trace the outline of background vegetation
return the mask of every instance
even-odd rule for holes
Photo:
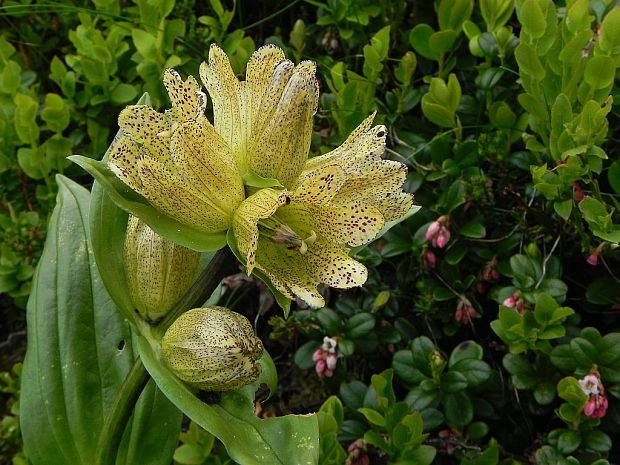
[[[285,321],[264,288],[239,274],[226,279],[219,302],[250,316],[278,366],[280,389],[278,398],[258,408],[260,416],[321,410],[321,464],[430,463],[448,464],[600,464],[620,461],[620,447],[610,439],[620,431],[620,312],[620,214],[620,173],[616,76],[620,60],[620,10],[612,0],[440,0],[433,2],[353,0],[224,2],[94,0],[53,2],[4,2],[0,8],[0,299],[3,314],[0,389],[3,400],[0,427],[0,459],[5,463],[27,464],[27,451],[22,451],[18,426],[20,358],[24,348],[24,309],[57,190],[53,176],[59,172],[88,185],[92,180],[65,157],[77,153],[100,159],[116,131],[118,111],[147,91],[158,110],[168,105],[160,77],[167,66],[195,76],[213,41],[222,46],[240,75],[252,51],[267,42],[282,46],[291,60],[316,60],[322,93],[311,150],[317,155],[337,145],[372,111],[389,129],[387,156],[409,165],[407,186],[423,209],[372,246],[355,252],[372,269],[366,287],[345,293],[327,290],[329,306],[314,312],[300,307]],[[188,423],[174,458],[177,464],[229,463],[225,452],[209,434]],[[601,419],[583,414],[589,399],[576,382],[597,369],[610,405]]]

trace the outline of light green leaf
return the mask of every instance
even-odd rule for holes
[[[121,314],[117,311],[105,290],[90,250],[91,243],[88,231],[89,193],[84,188],[62,176],[57,176],[58,192],[57,203],[49,227],[44,251],[36,272],[28,308],[28,331],[29,341],[22,377],[21,406],[21,426],[30,461],[35,465],[91,465],[105,417],[110,411],[120,387],[134,362],[131,333]],[[181,414],[151,383],[144,392],[122,442],[117,464],[133,464],[146,461],[151,464],[169,465],[174,450],[181,420]]]

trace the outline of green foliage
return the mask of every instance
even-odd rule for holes
[[[168,105],[160,76],[167,65],[194,76],[211,43],[219,43],[230,57],[235,74],[241,75],[252,51],[267,42],[282,46],[293,61],[316,60],[322,93],[311,150],[314,155],[334,149],[369,113],[388,128],[388,156],[408,165],[407,191],[414,192],[421,211],[355,255],[370,268],[365,289],[326,294],[327,308],[311,310],[294,306],[287,320],[270,308],[270,293],[239,277],[228,279],[219,299],[256,316],[256,327],[282,373],[276,402],[264,404],[268,414],[319,412],[311,427],[298,417],[284,421],[301,431],[318,431],[319,442],[310,459],[320,464],[343,465],[356,449],[375,463],[499,464],[598,465],[618,462],[620,359],[618,335],[620,210],[620,164],[617,145],[617,76],[620,63],[620,7],[608,0],[470,0],[425,2],[349,0],[255,2],[251,7],[240,1],[138,1],[96,0],[87,6],[65,1],[50,13],[45,4],[8,5],[0,10],[7,25],[0,35],[0,291],[24,307],[57,192],[56,172],[90,183],[83,170],[67,161],[69,154],[80,154],[80,163],[101,182],[116,182],[99,161],[117,130],[117,113],[148,90],[156,109]],[[196,407],[196,421],[182,434],[173,459],[178,464],[227,464],[252,448],[247,444],[234,453],[199,426],[213,429],[214,410],[261,432],[267,421],[253,416],[253,392],[225,398],[224,407]],[[136,320],[129,302],[123,302],[123,280],[118,247],[102,237],[122,238],[126,218],[95,186],[90,229],[99,266],[116,303],[128,321]],[[577,382],[593,370],[599,371],[610,404],[606,416],[595,421],[584,414],[585,394]],[[337,364],[331,376],[316,377],[313,356],[326,336],[337,341]],[[153,369],[156,378],[188,413],[194,394]],[[185,243],[201,241],[205,249],[224,244],[226,237],[206,238],[171,223]],[[117,184],[115,201],[126,208],[150,208],[143,199]],[[450,235],[442,248],[425,237],[430,225],[441,218]],[[15,413],[3,418],[2,439],[17,451]],[[277,456],[292,454],[293,443],[275,442],[270,450]],[[42,426],[23,428],[27,443]],[[158,360],[143,341],[144,358]],[[88,428],[96,435],[100,418]],[[125,371],[112,375],[114,386]]]
[[[58,202],[51,220],[45,251],[34,281],[34,299],[29,300],[28,313],[29,344],[22,374],[22,382],[20,418],[25,447],[32,464],[92,463],[104,422],[123,383],[135,360],[130,329],[113,304],[104,288],[89,247],[88,218],[89,193],[84,188],[60,176]],[[126,431],[118,453],[118,463],[134,463],[140,459],[163,464],[169,463],[180,427],[181,415],[152,382],[145,390]],[[71,327],[79,327],[82,331],[72,331]]]

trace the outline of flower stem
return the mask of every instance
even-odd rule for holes
[[[121,440],[127,424],[136,404],[150,377],[139,357],[135,362],[116,397],[112,410],[106,419],[97,445],[95,465],[114,465]],[[159,338],[178,316],[189,309],[202,305],[209,298],[223,278],[235,271],[236,261],[228,247],[217,251],[196,282],[185,295],[155,328],[136,328],[148,339],[153,343],[153,335]]]
[[[106,420],[98,442],[96,453],[95,465],[114,465],[121,440],[125,427],[143,390],[150,378],[141,360],[137,358],[131,370],[121,388],[117,396],[112,410]]]

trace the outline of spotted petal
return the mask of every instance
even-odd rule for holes
[[[170,130],[170,125],[164,116],[148,106],[144,105],[131,105],[122,110],[118,120],[120,128],[126,136],[139,145],[151,156],[161,160],[166,160],[169,154],[167,142],[167,138],[160,136]]]
[[[234,166],[231,152],[227,145],[210,124],[200,124],[196,122],[188,122],[179,126],[172,136],[170,144],[171,154],[174,161],[175,171],[179,176],[184,178],[185,183],[202,193],[207,200],[204,207],[219,211],[222,215],[231,216],[245,195],[242,179]]]
[[[361,169],[365,166],[379,160],[385,151],[386,128],[382,125],[372,127],[372,123],[374,119],[374,113],[359,125],[339,147],[323,155],[309,159],[305,164],[302,178],[316,169],[329,164],[337,164],[342,167],[348,172],[356,171]]]
[[[317,286],[322,283],[339,288],[348,288],[362,285],[367,280],[367,270],[363,265],[347,255],[346,250],[323,241],[318,241],[310,247],[306,253],[302,255],[299,251],[283,248],[267,239],[260,239],[256,253],[257,257],[256,266],[267,275],[274,286],[280,291],[291,298],[298,297],[312,307],[316,308],[324,306],[325,302],[318,290]]]
[[[265,118],[266,124],[262,131],[259,124],[253,129],[247,155],[250,169],[263,177],[278,179],[285,187],[292,186],[301,172],[309,151],[313,127],[313,117],[316,111],[318,102],[318,86],[315,74],[316,68],[313,62],[302,62],[295,68],[282,93],[275,109],[269,119]]]
[[[203,115],[206,107],[206,97],[204,93],[200,91],[200,86],[194,77],[189,75],[185,82],[175,70],[168,68],[164,74],[163,82],[168,92],[171,102],[172,108],[166,112],[175,122],[183,122],[196,119]]]
[[[346,244],[353,246],[358,246],[366,244],[374,239],[378,232],[383,228],[384,220],[382,213],[375,207],[358,202],[337,206],[308,203],[293,202],[289,205],[282,207],[277,214],[279,219],[296,231],[302,231],[309,235],[313,230],[322,238],[339,245]]]
[[[140,146],[125,135],[121,135],[116,139],[113,142],[108,155],[108,165],[113,172],[127,185],[134,190],[139,192],[143,187],[138,173],[140,153]]]
[[[397,161],[385,160],[378,160],[366,165],[357,172],[349,174],[345,182],[333,199],[333,203],[337,205],[347,204],[354,201],[372,205],[378,208],[382,213],[386,221],[391,221],[405,214],[411,207],[413,203],[413,197],[409,194],[402,192],[402,186],[406,179],[407,169],[405,165]]]
[[[233,71],[227,56],[221,48],[213,43],[210,48],[208,62],[203,62],[200,67],[200,76],[212,100],[214,116],[214,125],[217,131],[223,138],[234,154],[238,154],[245,149],[244,145],[245,141],[242,137],[242,128],[241,97],[240,84]]]
[[[259,239],[259,235],[258,224],[259,220],[268,218],[272,216],[280,206],[285,205],[288,199],[286,190],[266,189],[262,189],[244,200],[234,214],[233,219],[233,229],[238,248],[241,254],[245,257],[247,273],[250,274],[254,268],[256,255],[256,250]]]

